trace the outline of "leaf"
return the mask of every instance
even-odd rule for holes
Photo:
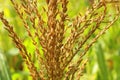
[[[11,75],[9,71],[8,67],[5,60],[4,56],[0,53],[0,80],[11,80]]]
[[[104,52],[101,45],[99,44],[98,43],[96,50],[97,59],[99,68],[100,70],[100,74],[101,80],[109,80],[109,78],[107,68],[105,61]]]

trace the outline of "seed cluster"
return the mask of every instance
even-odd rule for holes
[[[70,2],[67,0],[46,0],[46,4],[47,8],[43,7],[43,10],[47,17],[47,19],[45,22],[38,8],[38,3],[40,3],[36,0],[23,0],[19,1],[11,0],[12,3],[17,13],[21,19],[23,23],[29,38],[30,38],[35,49],[34,54],[37,55],[37,62],[39,62],[39,68],[40,69],[36,68],[35,64],[32,60],[32,58],[26,47],[23,43],[24,41],[20,39],[16,32],[13,30],[13,26],[10,25],[8,21],[4,18],[4,13],[0,11],[0,19],[3,23],[6,26],[4,27],[9,33],[9,35],[12,39],[16,46],[19,50],[21,55],[26,63],[33,79],[34,80],[80,80],[81,77],[85,68],[85,66],[88,61],[88,59],[84,59],[85,54],[86,54],[91,47],[97,40],[99,37],[105,33],[107,29],[118,20],[120,11],[118,5],[120,2],[119,0],[114,0],[108,1],[102,0],[98,2],[94,2],[94,3],[91,7],[87,9],[86,13],[84,15],[78,14],[75,18],[71,18],[69,17],[67,11],[68,11],[67,4]],[[115,6],[114,7],[116,12],[115,14],[108,14],[109,11],[107,6],[111,4]],[[41,49],[43,52],[42,54],[39,47],[43,47]],[[108,18],[112,18],[112,20],[108,20]],[[29,21],[31,25],[30,26],[28,22],[26,21]],[[101,25],[106,25],[102,28]],[[69,25],[67,24],[72,23]]]

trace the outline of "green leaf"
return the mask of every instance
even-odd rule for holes
[[[101,45],[99,44],[98,43],[96,50],[97,59],[100,71],[100,74],[101,80],[109,80],[109,78],[107,68],[105,61],[104,52]]]
[[[0,80],[11,80],[11,76],[7,65],[4,57],[0,52]]]

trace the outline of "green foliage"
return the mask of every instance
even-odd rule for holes
[[[96,49],[96,53],[99,67],[100,71],[99,70],[100,80],[109,80],[109,78],[107,68],[105,61],[104,53],[102,52],[104,52],[100,44],[99,44]]]
[[[0,80],[12,80],[11,77],[9,70],[8,65],[3,55],[0,53]]]

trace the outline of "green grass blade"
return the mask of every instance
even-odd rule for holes
[[[100,44],[99,43],[96,49],[96,53],[98,62],[98,65],[99,67],[101,80],[109,80],[109,78],[107,68],[105,61],[104,54],[104,52]]]
[[[1,53],[0,54],[0,80],[11,80],[11,76],[7,65],[5,59]]]

